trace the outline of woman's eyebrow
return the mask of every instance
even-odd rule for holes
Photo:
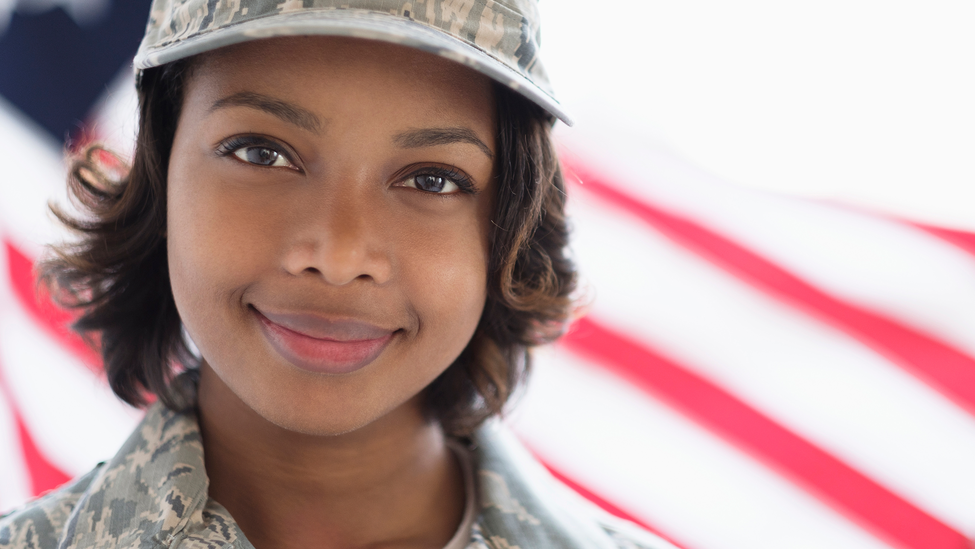
[[[238,92],[215,102],[210,108],[209,112],[232,106],[243,106],[257,109],[277,117],[291,124],[320,135],[324,125],[322,119],[312,112],[301,107],[273,97],[253,92]]]
[[[490,148],[478,138],[474,131],[465,127],[451,127],[447,128],[435,128],[413,129],[394,135],[393,142],[404,148],[417,148],[457,143],[468,143],[476,146],[492,160],[493,154]]]

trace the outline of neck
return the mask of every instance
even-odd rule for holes
[[[208,367],[203,367],[200,385],[200,419],[210,496],[228,510],[257,549],[322,547],[327,548],[442,548],[456,531],[464,511],[463,481],[460,470],[439,426],[424,419],[417,398],[359,430],[337,436],[316,436],[288,431],[265,420],[240,400]]]

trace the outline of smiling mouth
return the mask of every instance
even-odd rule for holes
[[[292,365],[308,372],[330,374],[346,374],[354,372],[373,362],[383,351],[396,333],[361,322],[325,320],[312,315],[263,313],[252,307],[264,335],[274,350]]]

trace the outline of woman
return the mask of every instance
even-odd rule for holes
[[[139,56],[140,128],[132,170],[117,184],[106,177],[97,148],[74,167],[71,193],[87,210],[81,218],[57,215],[82,238],[47,264],[43,273],[61,300],[82,312],[75,328],[97,341],[113,391],[135,406],[159,400],[113,460],[0,521],[0,547],[448,547],[662,547],[658,539],[581,506],[549,484],[498,425],[483,422],[500,411],[529,366],[529,347],[556,339],[568,318],[575,274],[563,251],[567,242],[562,181],[548,133],[554,117],[566,117],[549,93],[535,54],[537,27],[533,2],[387,2],[156,0]]]

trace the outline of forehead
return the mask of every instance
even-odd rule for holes
[[[461,122],[482,127],[493,134],[495,111],[493,87],[490,79],[464,66],[441,57],[407,47],[382,42],[352,38],[312,36],[264,39],[222,48],[195,58],[188,85],[188,94],[204,96],[210,102],[243,90],[266,93],[297,102],[326,116],[378,114],[405,122],[415,119],[443,122]]]

